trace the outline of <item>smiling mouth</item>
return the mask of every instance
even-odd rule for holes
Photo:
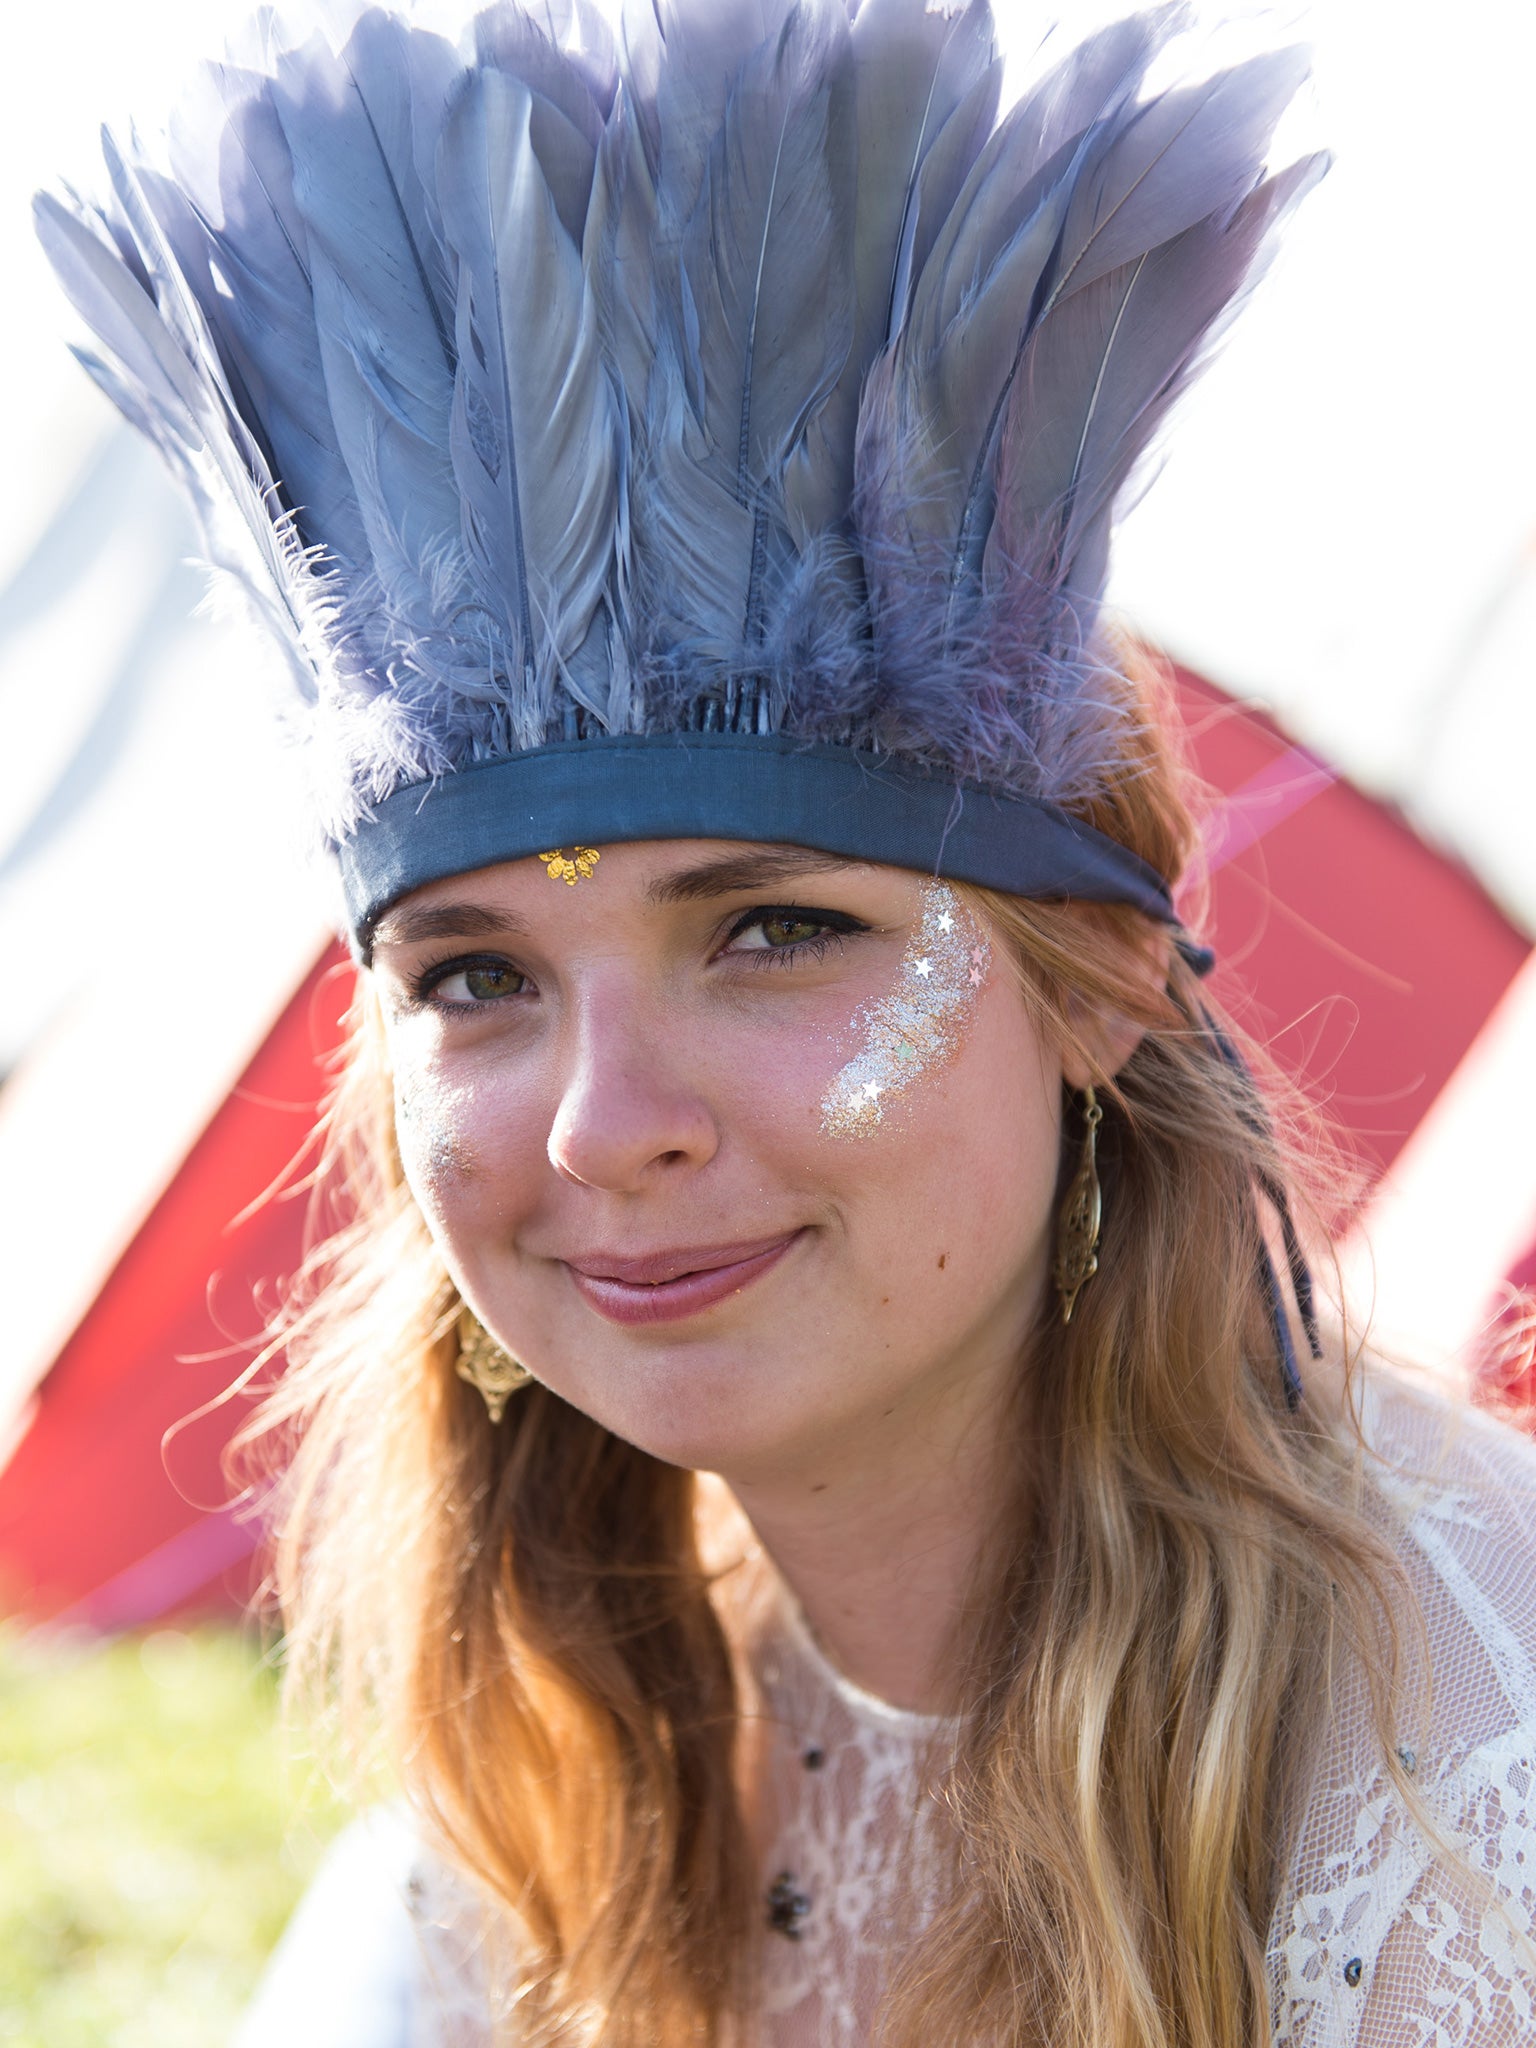
[[[608,1320],[623,1324],[663,1322],[694,1315],[738,1293],[772,1269],[804,1233],[798,1229],[772,1238],[721,1246],[688,1248],[627,1259],[600,1255],[565,1262],[575,1286],[588,1305]]]

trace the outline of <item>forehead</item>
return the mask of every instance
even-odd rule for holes
[[[409,944],[444,935],[468,936],[505,928],[509,910],[536,907],[549,885],[580,892],[584,914],[606,906],[659,907],[739,893],[785,890],[815,875],[868,876],[879,873],[893,879],[902,872],[792,845],[715,839],[677,839],[628,843],[593,849],[552,849],[550,855],[507,862],[440,879],[410,892],[381,915],[372,938],[375,947]]]

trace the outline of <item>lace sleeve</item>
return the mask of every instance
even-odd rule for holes
[[[1360,1686],[1346,1683],[1340,1690],[1270,1939],[1276,2048],[1515,2048],[1536,2039],[1536,1595],[1536,1447],[1497,1425],[1407,1396],[1376,1406],[1372,1434],[1389,1467],[1380,1482],[1384,1510],[1424,1617],[1433,1673],[1429,1724],[1418,1734],[1402,1731],[1399,1755],[1452,1855],[1438,1849],[1417,1829],[1384,1767]]]
[[[1400,2048],[1400,2044],[1432,2044],[1435,2048],[1518,2048],[1536,2035],[1536,1956],[1519,1942],[1536,1928],[1536,1745],[1526,1738],[1477,1751],[1457,1773],[1465,1799],[1458,1836],[1469,1871],[1439,1862],[1418,1880],[1385,1932],[1364,1997],[1356,2048]]]

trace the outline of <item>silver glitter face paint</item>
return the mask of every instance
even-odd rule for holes
[[[422,1189],[431,1190],[467,1178],[471,1163],[468,1152],[445,1109],[445,1105],[429,1090],[397,1085],[395,1115],[397,1140],[408,1180]]]
[[[823,1130],[834,1135],[861,1135],[882,1123],[886,1105],[920,1078],[945,1066],[957,1049],[987,975],[991,954],[988,938],[946,883],[924,883],[921,921],[903,957],[894,990],[855,1017],[864,1039],[859,1053],[836,1075],[821,1104]]]

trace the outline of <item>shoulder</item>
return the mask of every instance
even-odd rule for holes
[[[1410,1515],[1437,1502],[1479,1502],[1482,1508],[1507,1515],[1523,1527],[1528,1537],[1536,1538],[1536,1441],[1505,1421],[1448,1392],[1378,1368],[1364,1382],[1360,1396],[1361,1432],[1372,1455],[1372,1471],[1388,1496]]]
[[[1410,1652],[1419,1647],[1428,1664],[1428,1692],[1418,1732],[1426,1766],[1451,1767],[1477,1748],[1536,1726],[1536,1442],[1493,1416],[1401,1381],[1378,1377],[1367,1390],[1361,1421],[1368,1448],[1367,1475],[1383,1528],[1406,1577],[1416,1611],[1404,1616]]]
[[[415,1989],[409,1896],[417,1845],[407,1823],[391,1808],[360,1815],[330,1846],[275,1949],[232,2043],[232,2048],[315,2048],[322,2042],[340,2048],[410,2048]]]
[[[1363,1688],[1346,1659],[1323,1715],[1316,1763],[1270,1936],[1277,2042],[1288,2048],[1376,2048],[1401,2041],[1461,2043],[1466,2048],[1512,2048],[1536,2026],[1536,1951],[1520,1945],[1536,1925],[1536,1445],[1508,1425],[1408,1382],[1380,1375],[1361,1403],[1365,1473],[1375,1519],[1398,1559],[1411,1600],[1397,1617],[1411,1665],[1428,1681],[1405,1700],[1390,1738],[1414,1792],[1410,1802],[1394,1782]]]
[[[427,1847],[403,1804],[370,1810],[351,1823],[332,1844],[268,1964],[230,2048],[451,2048],[488,2048],[491,2040],[485,1979],[479,1965],[477,1907],[467,1888]]]

